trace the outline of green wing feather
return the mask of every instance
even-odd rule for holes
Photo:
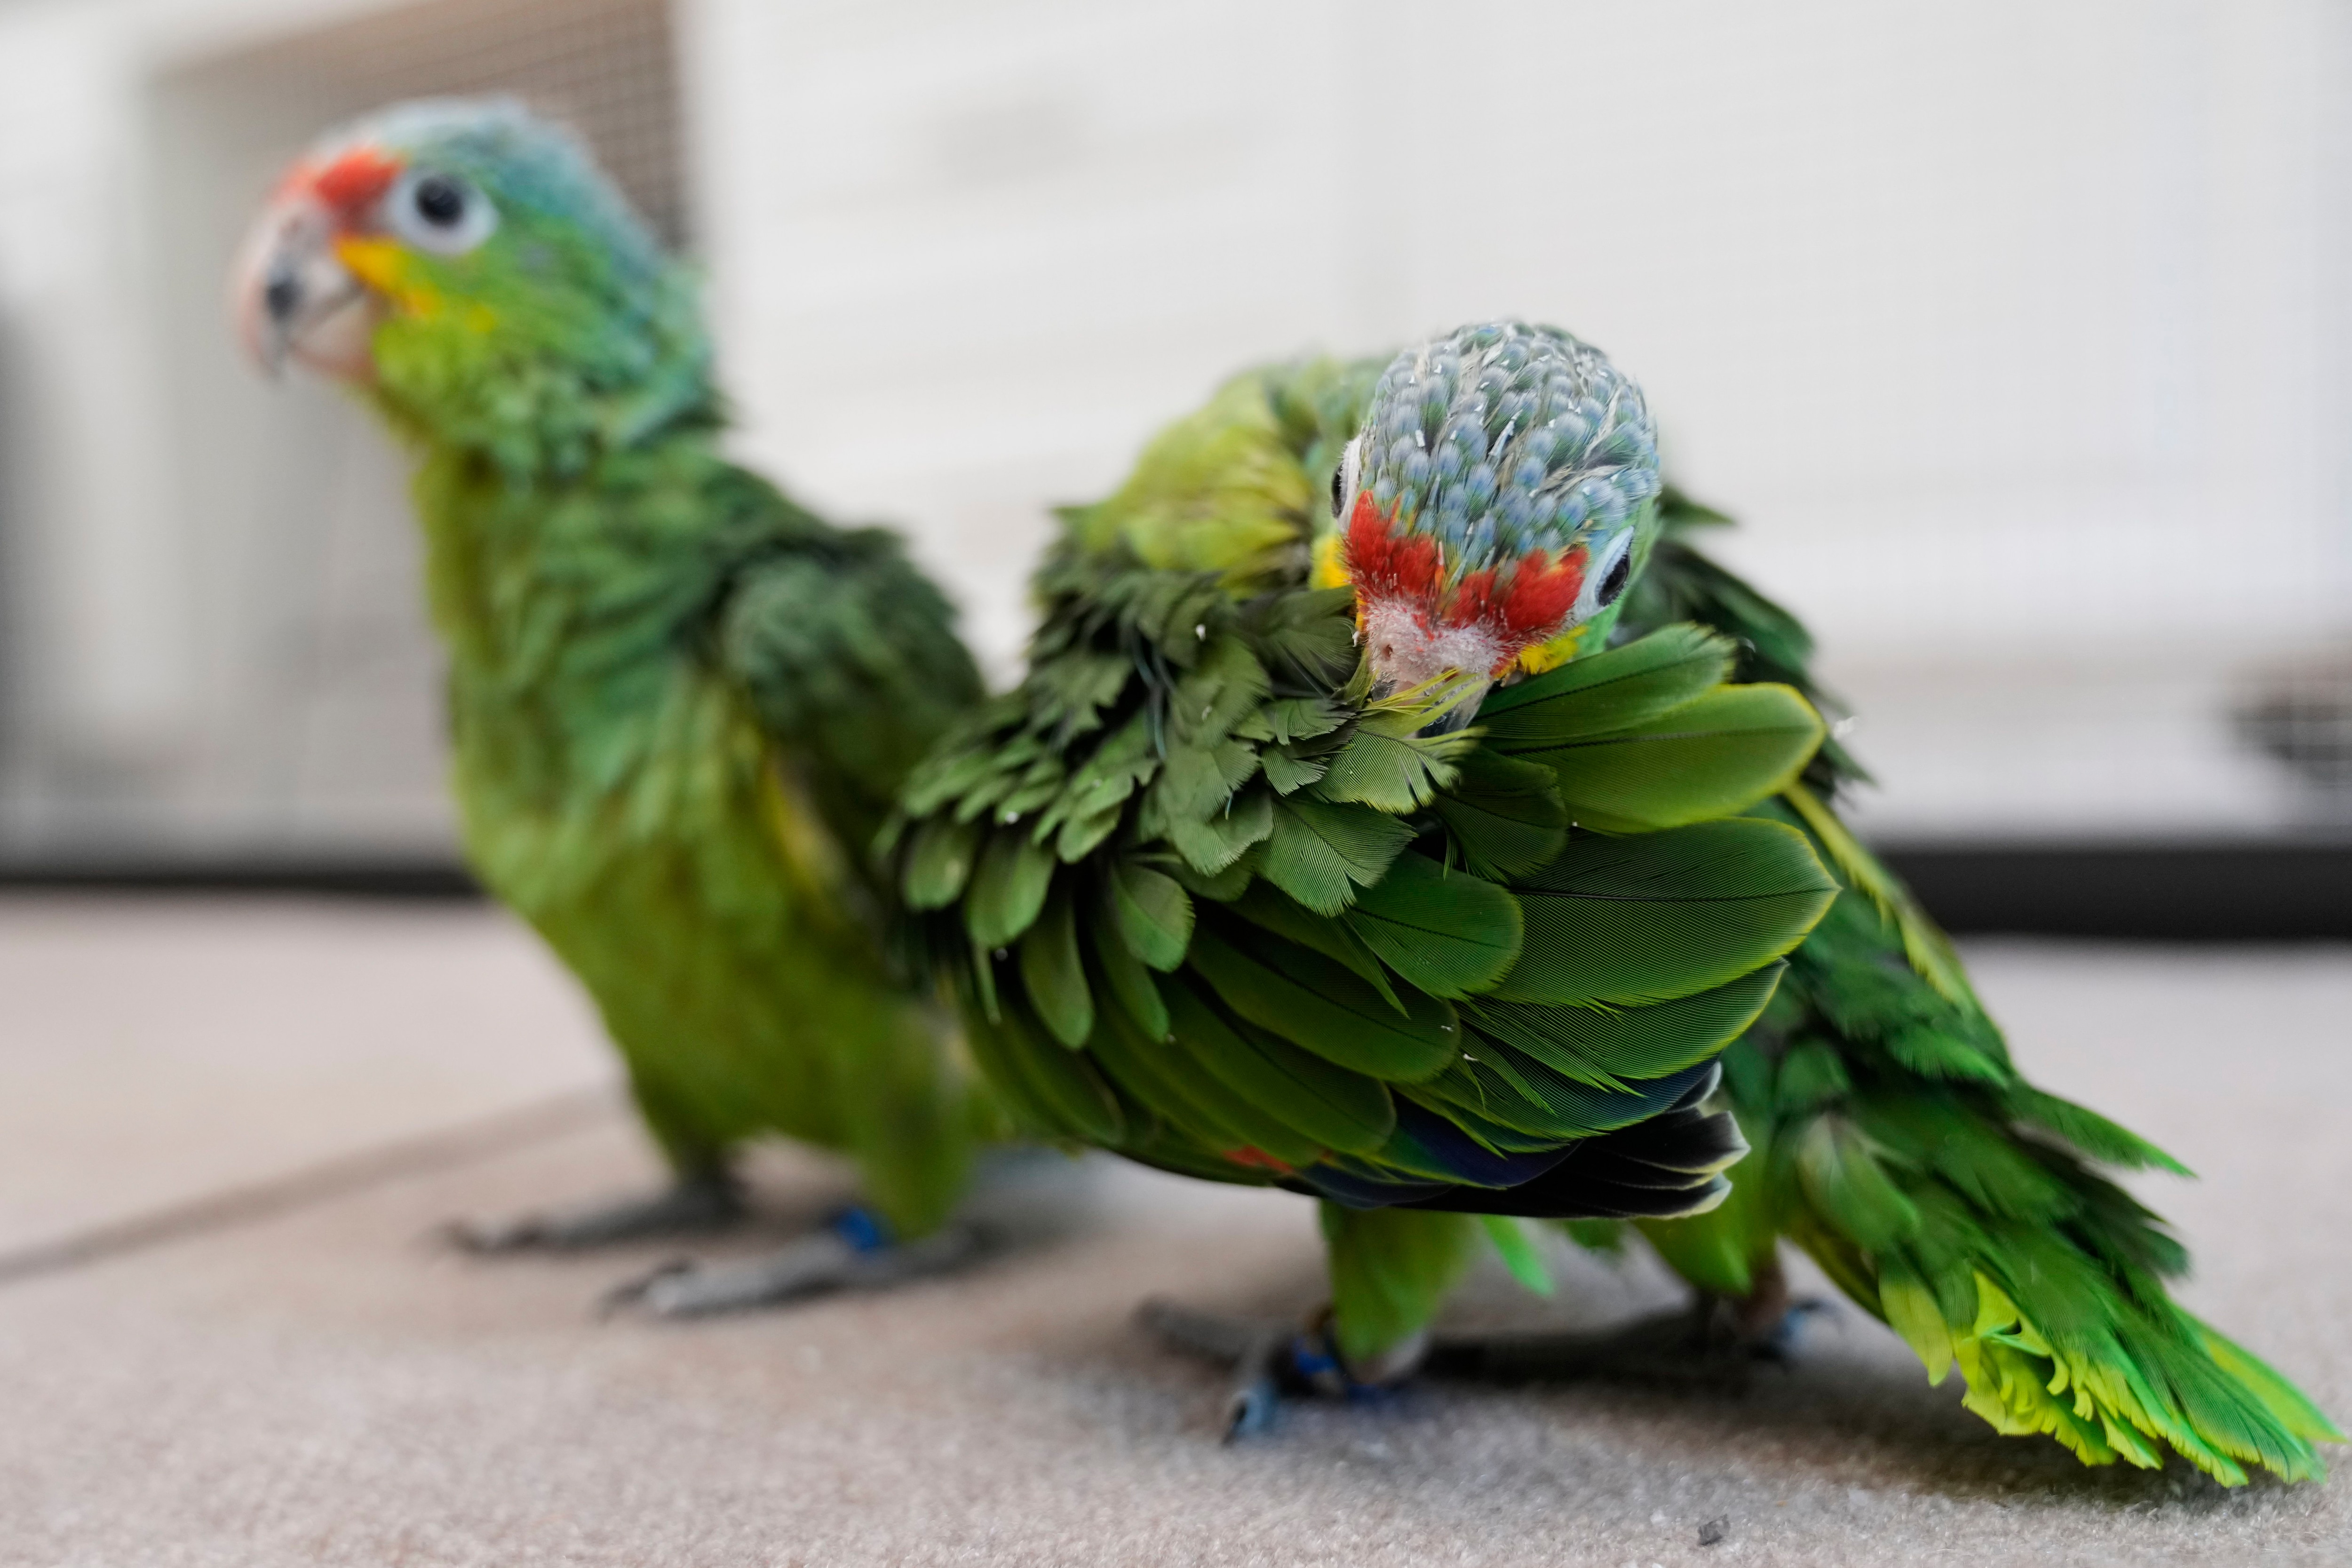
[[[2185,1171],[2167,1154],[2097,1114],[2032,1087],[1972,993],[1949,942],[1908,892],[1837,820],[1833,792],[1861,773],[1843,752],[1830,745],[1758,816],[1804,833],[1848,888],[1790,959],[1788,975],[1757,1022],[1723,1057],[1729,1098],[1753,1149],[1730,1202],[1702,1216],[1644,1225],[1665,1258],[1704,1289],[1745,1295],[1782,1235],[1801,1244],[1860,1304],[1886,1320],[1920,1354],[1933,1380],[1959,1369],[1969,1406],[2004,1434],[2048,1433],[2090,1464],[2158,1465],[2168,1447],[2230,1485],[2258,1466],[2294,1480],[2321,1474],[2315,1444],[2344,1439],[2326,1416],[2284,1378],[2174,1303],[2163,1282],[2185,1271],[2187,1256],[2153,1215],[2097,1171],[2097,1165]],[[1794,617],[1704,555],[1682,534],[1695,523],[1723,521],[1669,493],[1669,531],[1630,596],[1629,628],[1696,619],[1738,647],[1737,675],[1784,684],[1833,709],[1810,679],[1810,641]]]
[[[932,805],[905,834],[899,862],[908,901],[942,908],[932,928],[950,973],[987,973],[969,1000],[1016,1020],[1002,1048],[1105,1054],[1130,1128],[1181,1134],[1225,1131],[1234,1120],[1161,1099],[1169,1079],[1194,1073],[1240,1087],[1283,1125],[1381,1166],[1379,1152],[1331,1139],[1331,1091],[1361,1106],[1454,1073],[1462,1083],[1423,1097],[1433,1106],[1482,1098],[1559,1143],[1613,1130],[1604,1097],[1546,1096],[1529,1086],[1497,1099],[1461,1065],[1466,1055],[1517,1079],[1558,1077],[1557,1063],[1618,1093],[1700,1064],[1760,1005],[1779,960],[1817,920],[1834,887],[1798,830],[1761,820],[1707,821],[1618,838],[1563,826],[1545,827],[1558,851],[1528,865],[1522,812],[1501,828],[1441,809],[1484,742],[1476,729],[1428,738],[1373,703],[1345,703],[1352,663],[1326,663],[1305,692],[1267,673],[1280,654],[1253,638],[1238,605],[1223,598],[1194,606],[1198,626],[1150,640],[1130,616],[1102,618],[1099,636],[1129,641],[1129,689],[1073,723],[1050,666],[1032,684],[1044,697],[1027,714],[1000,716],[930,762],[908,794]],[[1703,715],[1683,732],[1687,763],[1713,774],[1712,793],[1736,809],[1769,794],[1801,766],[1819,728],[1786,721],[1794,702],[1775,696],[1778,745],[1760,753],[1752,725],[1726,737],[1704,716],[1729,688],[1707,684],[1682,703]],[[1310,698],[1347,714],[1316,741],[1336,763],[1369,742],[1380,760],[1282,795],[1259,760],[1281,742],[1268,708]],[[1057,622],[1097,616],[1104,598],[1156,605],[1150,567],[1101,567],[1066,561],[1084,589],[1053,596],[1045,640],[1092,654]],[[1060,793],[1024,814],[1000,804],[979,818],[986,841],[971,854],[956,822],[971,795],[989,795],[1006,773],[1036,771],[1040,742],[1060,737]],[[1236,1139],[1191,1151],[1242,1182],[1293,1174],[1261,1144]],[[1564,823],[1554,764],[1497,757],[1538,817]],[[1068,821],[1100,812],[1107,771],[1122,779],[1113,829],[1073,857],[1058,851]],[[1249,704],[1201,701],[1202,666],[1255,672],[1233,678]],[[1134,731],[1160,737],[1131,767],[1100,769],[1096,754]],[[1268,1070],[1265,1046],[1316,1070],[1314,1084]],[[942,866],[970,860],[965,885],[941,905]],[[1564,688],[1543,700],[1564,710],[1613,687]],[[1615,717],[1582,727],[1603,737],[1631,729]],[[941,797],[935,778],[966,778],[965,795]]]
[[[784,744],[840,841],[861,847],[870,842],[895,805],[899,787],[916,765],[985,695],[977,668],[955,632],[953,610],[935,585],[908,562],[896,535],[879,529],[835,531],[761,485],[770,536],[741,545],[714,624],[719,662],[743,684],[769,733]]]

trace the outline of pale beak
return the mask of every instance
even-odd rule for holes
[[[1491,681],[1487,672],[1503,658],[1507,648],[1486,626],[1433,627],[1415,605],[1399,599],[1372,600],[1362,606],[1360,633],[1373,674],[1376,697],[1419,688],[1446,676],[1476,684],[1458,703],[1427,727],[1430,732],[1445,732],[1467,725],[1475,715],[1481,697]]]
[[[364,383],[373,377],[372,339],[379,318],[378,299],[336,257],[337,225],[333,212],[315,195],[299,190],[280,197],[260,217],[247,239],[232,277],[232,303],[243,344],[257,364],[274,376],[289,358],[322,374]]]

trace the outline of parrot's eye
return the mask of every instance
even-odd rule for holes
[[[498,214],[487,197],[463,178],[439,170],[411,171],[397,181],[386,202],[388,225],[399,237],[416,247],[445,255],[459,255],[478,246],[496,229]]]
[[[1612,604],[1623,592],[1630,580],[1632,565],[1630,552],[1620,555],[1609,570],[1600,588],[1598,601],[1601,606],[1604,608]]]
[[[413,192],[412,200],[419,216],[436,227],[453,228],[461,221],[465,214],[466,201],[463,190],[445,176],[429,175],[418,182]]]
[[[1633,568],[1633,531],[1627,527],[1607,541],[1592,561],[1574,613],[1574,619],[1580,623],[1608,608],[1621,597],[1630,584]]]

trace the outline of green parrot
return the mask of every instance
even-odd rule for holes
[[[1723,1087],[1701,1109],[1733,1110],[1755,1151],[1731,1171],[1728,1199],[1696,1216],[1641,1218],[1640,1231],[1700,1293],[1696,1310],[1611,1335],[1441,1342],[1433,1369],[1523,1375],[1619,1368],[1717,1368],[1782,1351],[1795,1316],[1778,1258],[1782,1237],[1806,1249],[1854,1300],[1904,1334],[1937,1378],[1958,1366],[1969,1406],[2004,1434],[2050,1433],[2087,1462],[2158,1463],[2168,1447],[2232,1485],[2254,1464],[2295,1479],[2321,1472],[2314,1444],[2343,1439],[2327,1419],[2275,1372],[2171,1302],[2162,1284],[2187,1258],[2158,1221],[2095,1168],[2180,1167],[2105,1118],[2031,1087],[2017,1071],[1941,932],[1837,820],[1832,802],[1860,769],[1833,737],[1746,817],[1800,832],[1846,884],[1789,958],[1784,979],[1722,1056]],[[997,785],[1015,811],[1046,795],[1045,741],[1095,721],[1075,705],[1120,695],[1107,663],[1089,676],[1082,631],[1106,623],[1109,606],[1071,600],[1119,552],[1166,570],[1215,570],[1228,596],[1295,580],[1307,498],[1328,482],[1333,517],[1393,502],[1365,449],[1414,429],[1375,398],[1382,362],[1313,363],[1244,374],[1155,443],[1118,496],[1069,514],[1070,536],[1045,583],[1067,627],[1050,620],[1025,699],[1043,724],[995,720],[998,746],[1037,777]],[[1516,758],[1525,710],[1554,683],[1594,673],[1697,625],[1727,640],[1732,678],[1797,689],[1822,708],[1805,631],[1791,616],[1702,553],[1692,531],[1727,521],[1666,488],[1635,533],[1622,600],[1552,642],[1528,647],[1476,717],[1490,746]],[[1418,1283],[1448,1278],[1462,1256],[1416,1235],[1379,1236],[1372,1226],[1426,1223],[1392,1208],[1359,1212],[1331,1192],[1335,1305],[1379,1289],[1377,1246]],[[1309,547],[1315,581],[1352,585],[1363,632],[1393,626],[1378,544],[1318,526]],[[1462,776],[1433,796],[1416,852],[1434,852],[1441,831],[1475,870],[1477,829],[1458,792],[1480,784],[1483,750],[1456,760]],[[1219,1179],[1244,1179],[1145,1144],[1138,1131],[1179,1120],[1117,1079],[1125,1152]],[[1227,1355],[1276,1353],[1265,1337],[1190,1314],[1163,1313],[1162,1327]],[[1611,834],[1633,826],[1591,810],[1569,758],[1549,751],[1558,793],[1575,821]],[[1258,903],[1290,856],[1276,832],[1244,854]],[[1472,503],[1444,545],[1458,555],[1488,513],[1503,533],[1525,521]],[[1096,766],[1064,819],[1133,788]],[[1289,1374],[1331,1386],[1328,1349],[1291,1346]],[[1311,802],[1276,773],[1286,752],[1259,747],[1279,805]],[[1097,989],[1118,974],[1118,951],[1087,930]],[[1497,1153],[1520,1147],[1477,1119],[1454,1122]],[[1270,1178],[1329,1192],[1328,1162]],[[926,773],[909,804],[978,782]],[[1437,1097],[1410,1082],[1391,1085],[1402,1118]],[[1603,1219],[1568,1225],[1580,1240],[1606,1245],[1622,1227]],[[1482,1035],[1496,1009],[1476,995],[1456,1005]],[[1107,914],[1081,900],[1077,916],[1096,928],[1126,913],[1114,899]],[[1161,854],[1160,869],[1197,882],[1191,861]],[[1542,1284],[1539,1265],[1514,1258],[1525,1279]],[[1024,989],[1034,948],[1019,943]],[[975,993],[1002,977],[980,968]],[[1466,490],[1489,493],[1473,466]]]
[[[1413,1370],[1444,1297],[1485,1245],[1531,1280],[1542,1265],[1520,1218],[1669,1218],[1717,1204],[1743,1145],[1713,1096],[1718,1052],[1760,1016],[1793,950],[1837,893],[1801,826],[1738,814],[1792,784],[1823,737],[1817,711],[1785,684],[1727,685],[1733,645],[1688,625],[1606,647],[1658,522],[1656,446],[1640,390],[1601,354],[1562,331],[1505,321],[1467,327],[1381,364],[1311,363],[1244,374],[1149,446],[1129,482],[1101,504],[1071,510],[1036,581],[1044,612],[1024,679],[916,770],[892,840],[905,903],[924,911],[929,952],[961,1000],[973,1055],[1018,1118],[1041,1133],[1208,1181],[1282,1186],[1319,1200],[1331,1304],[1301,1331],[1274,1334],[1172,1309],[1159,1320],[1171,1335],[1242,1363],[1228,1432],[1263,1426],[1285,1382],[1377,1386]]]
[[[2018,1070],[1946,939],[1900,883],[1839,822],[1835,795],[1864,774],[1834,740],[1816,753],[1801,779],[1756,814],[1804,831],[1846,887],[1797,952],[1769,1005],[1723,1057],[1726,1099],[1752,1147],[1727,1201],[1706,1215],[1640,1226],[1654,1248],[1701,1293],[1681,1348],[1718,1354],[1771,1348],[1790,1305],[1777,1244],[1792,1240],[1854,1301],[1892,1326],[1919,1354],[1934,1382],[1958,1368],[1968,1407],[2006,1435],[2049,1434],[2089,1464],[2160,1465],[2167,1447],[2227,1485],[2242,1484],[2252,1466],[2296,1480],[2324,1473],[2314,1444],[2346,1440],[2327,1418],[2276,1372],[2171,1300],[2163,1280],[2186,1271],[2188,1255],[2156,1217],[2096,1168],[2187,1170],[2164,1152],[2096,1113],[2034,1088]],[[1794,616],[1701,552],[1690,532],[1727,520],[1668,490],[1663,537],[1622,613],[1624,633],[1695,621],[1735,641],[1738,678],[1784,682],[1828,707],[1810,671],[1811,638]],[[1675,1345],[1637,1327],[1621,1343]]]
[[[446,648],[454,786],[467,858],[486,886],[539,931],[593,997],[676,1185],[658,1195],[466,1232],[479,1248],[574,1246],[722,1222],[740,1208],[730,1156],[749,1141],[776,1134],[847,1157],[866,1202],[772,1260],[725,1269],[666,1271],[641,1292],[656,1311],[703,1310],[945,1266],[971,1239],[949,1220],[979,1142],[1002,1124],[939,1005],[892,946],[893,900],[868,851],[908,770],[985,692],[945,600],[886,531],[832,527],[720,454],[724,417],[692,284],[572,137],[505,100],[403,104],[330,134],[288,173],[253,232],[235,281],[244,338],[265,366],[291,360],[352,384],[412,451],[432,616]]]

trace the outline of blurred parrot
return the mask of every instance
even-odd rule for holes
[[[589,991],[623,1059],[639,1113],[676,1173],[662,1194],[465,1232],[481,1249],[576,1246],[724,1222],[741,1207],[730,1155],[751,1139],[779,1134],[848,1158],[866,1202],[771,1260],[723,1269],[669,1271],[646,1283],[643,1300],[666,1313],[709,1310],[946,1266],[971,1238],[948,1222],[977,1142],[1002,1121],[960,1055],[947,1012],[909,981],[889,942],[893,902],[867,852],[906,773],[984,690],[945,600],[886,531],[830,526],[719,453],[725,421],[692,284],[573,138],[507,100],[411,102],[331,132],[288,173],[255,228],[234,280],[243,338],[266,367],[290,360],[351,384],[412,451],[432,616],[446,651],[453,782],[468,859],[488,889],[533,925]]]
[[[1617,1340],[1619,1350],[1738,1355],[1773,1348],[1790,1305],[1777,1244],[1793,1240],[1856,1302],[1891,1325],[1924,1360],[1932,1382],[1958,1368],[1968,1407],[2005,1435],[2049,1434],[2088,1464],[2160,1465],[2168,1447],[2226,1485],[2243,1483],[2252,1466],[2296,1480],[2324,1473],[2314,1444],[2345,1437],[2312,1403],[2267,1365],[2171,1300],[2162,1281],[2187,1271],[2187,1252],[2148,1211],[2095,1168],[2186,1170],[2168,1154],[2103,1117],[2029,1084],[1971,989],[1948,942],[1903,886],[1839,822],[1834,795],[1864,774],[1832,739],[1790,787],[1755,814],[1803,831],[1846,887],[1795,954],[1770,1004],[1722,1058],[1727,1102],[1752,1147],[1727,1202],[1703,1216],[1640,1226],[1654,1249],[1701,1294],[1685,1323],[1640,1325]],[[1689,535],[1728,520],[1666,490],[1662,539],[1622,612],[1624,634],[1696,622],[1734,641],[1738,679],[1783,682],[1833,710],[1811,675],[1811,637],[1790,614],[1705,555]]]
[[[1332,1300],[1303,1331],[1275,1333],[1171,1308],[1158,1321],[1172,1337],[1241,1363],[1228,1433],[1263,1426],[1284,1384],[1378,1386],[1413,1371],[1447,1292],[1488,1242],[1531,1281],[1543,1265],[1519,1217],[1667,1218],[1711,1207],[1744,1144],[1717,1109],[1717,1052],[1751,1025],[1837,887],[1797,824],[1735,815],[1792,784],[1823,735],[1816,710],[1786,685],[1727,685],[1733,645],[1686,625],[1609,648],[1608,635],[1657,529],[1655,442],[1640,389],[1598,352],[1559,331],[1505,321],[1466,327],[1380,364],[1311,363],[1244,374],[1152,442],[1124,487],[1098,505],[1071,510],[1036,581],[1044,615],[1024,680],[916,770],[893,843],[907,905],[929,912],[929,950],[961,997],[974,1056],[1016,1115],[1040,1132],[1209,1181],[1282,1186],[1319,1199]]]

